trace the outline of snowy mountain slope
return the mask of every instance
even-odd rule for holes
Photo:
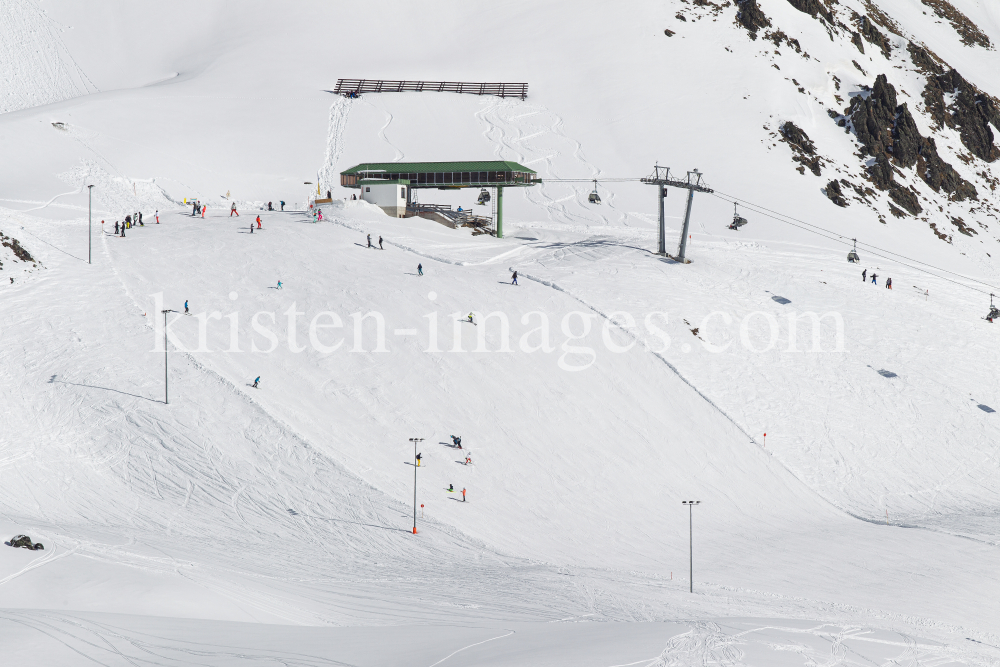
[[[529,621],[557,665],[566,646],[536,623],[566,618],[628,621],[730,616],[811,618],[865,628],[925,629],[944,649],[920,648],[922,657],[988,665],[990,651],[963,638],[995,644],[996,426],[980,405],[997,407],[986,285],[977,293],[871,252],[873,245],[994,283],[991,164],[967,152],[959,125],[938,128],[922,94],[930,76],[917,67],[905,42],[920,43],[981,90],[996,96],[996,51],[963,43],[955,26],[921,2],[840,3],[832,9],[844,27],[831,28],[783,0],[760,0],[771,25],[752,40],[730,4],[640,3],[627,11],[602,3],[507,7],[491,30],[469,36],[482,15],[460,2],[428,9],[396,4],[378,25],[355,20],[336,5],[189,3],[115,9],[46,1],[50,20],[72,29],[47,35],[43,51],[77,63],[99,93],[32,82],[28,88],[53,103],[0,114],[2,162],[0,227],[44,266],[0,287],[3,317],[3,526],[53,545],[47,553],[7,550],[0,555],[3,606],[69,611],[85,611],[253,622],[279,646],[274,624],[512,623]],[[337,172],[360,161],[489,158],[523,161],[548,179],[641,176],[658,160],[680,171],[698,166],[718,190],[861,240],[862,266],[847,265],[844,246],[744,208],[751,226],[730,233],[731,198],[697,195],[689,267],[664,264],[653,257],[655,198],[647,185],[599,181],[602,207],[585,203],[592,184],[550,182],[506,197],[507,241],[470,236],[422,221],[392,221],[359,205],[325,210],[335,219],[317,227],[294,216],[266,215],[263,234],[245,234],[250,201],[302,203],[316,178],[336,192]],[[896,201],[865,178],[873,156],[833,118],[884,74],[920,132],[980,197],[953,202],[924,182],[917,166],[898,166],[891,181],[916,190],[922,213],[895,218]],[[325,92],[339,76],[530,81],[528,101],[408,93],[340,100]],[[190,299],[195,314],[239,312],[240,353],[230,353],[228,320],[207,320],[207,350],[171,355],[171,406],[158,403],[162,382],[152,295],[163,292],[168,308]],[[664,310],[670,347],[610,353],[602,325],[616,309],[637,317]],[[844,350],[812,352],[787,350],[789,313],[838,311],[844,320]],[[299,341],[308,341],[307,323],[324,309],[340,314],[348,342],[334,354],[288,351],[286,310],[295,303]],[[163,224],[130,231],[126,239],[95,235],[95,265],[83,264],[87,183],[95,183],[95,228],[137,210],[160,211]],[[586,345],[600,351],[592,367],[574,374],[561,370],[562,318],[575,309],[595,317]],[[691,647],[665,631],[663,664],[717,655],[732,661],[731,638],[692,624]],[[351,353],[352,313],[384,312],[389,352]],[[409,436],[426,436],[419,491],[428,519],[418,538],[408,534],[412,497]],[[551,316],[554,352],[523,354],[521,318],[535,310]],[[474,352],[481,329],[491,350],[500,344],[495,318],[474,329],[454,321],[471,310],[508,314],[513,352]],[[686,533],[680,498],[702,498],[696,513],[696,596],[686,595]],[[268,355],[247,350],[257,311],[273,311],[281,345]],[[865,36],[862,51],[852,41],[853,11],[868,16],[892,44],[889,58]],[[954,2],[994,44],[1000,39],[992,6]],[[779,130],[789,120],[805,131],[822,160],[795,155]],[[845,184],[849,208],[836,207],[822,191],[834,177],[872,189],[868,205]],[[464,434],[475,464],[467,468],[443,443],[453,431]],[[210,203],[206,221],[176,215],[185,196]],[[743,321],[752,347],[767,346],[767,320],[777,318],[776,348],[756,354],[739,341]],[[199,319],[173,324],[178,341],[197,348]],[[441,353],[424,353],[431,312],[437,312]],[[425,201],[471,205],[473,195],[427,191]],[[357,247],[368,231],[387,238],[384,254]],[[673,240],[682,204],[674,191],[667,203]],[[880,289],[856,283],[861,267],[880,274]],[[464,506],[442,491],[450,482],[471,492]],[[21,44],[3,63],[31,63]],[[468,353],[449,353],[457,325]],[[522,272],[519,288],[501,285],[513,267]],[[229,201],[239,202],[244,218],[228,220]],[[611,341],[626,346],[631,337],[612,326]],[[449,36],[430,44],[413,38],[432,32]],[[840,660],[841,630],[828,635]],[[36,622],[28,611],[8,623]],[[783,625],[779,644],[797,636]]]

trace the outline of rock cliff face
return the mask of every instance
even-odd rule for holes
[[[801,186],[816,189],[834,206],[844,208],[856,205],[872,210],[883,223],[895,217],[923,220],[937,237],[951,243],[954,237],[942,231],[951,225],[968,237],[996,224],[1000,240],[1000,145],[996,145],[1000,128],[1000,90],[987,90],[982,70],[971,71],[983,56],[969,56],[967,52],[994,48],[989,36],[946,0],[920,0],[914,12],[909,12],[882,0],[675,0],[684,10],[687,25],[731,11],[738,34],[766,70],[767,96],[782,99],[772,107],[777,111],[764,122],[766,150],[786,150],[793,168],[805,177]],[[745,100],[761,95],[748,84],[740,97]],[[831,117],[833,127],[823,128],[817,118]],[[933,49],[950,55],[957,69]],[[928,43],[908,30],[921,30]],[[809,176],[823,177],[814,183]]]
[[[918,175],[936,192],[944,191],[957,201],[979,198],[976,188],[958,174],[954,168],[939,156],[934,139],[921,136],[906,103],[897,105],[896,91],[885,75],[879,74],[868,98],[857,95],[844,115],[849,116],[856,135],[868,155],[876,159],[869,169],[869,174],[874,185],[880,190],[888,190],[890,197],[907,211],[915,215],[922,210],[913,192],[899,186],[894,177],[894,167],[910,169],[917,165]]]

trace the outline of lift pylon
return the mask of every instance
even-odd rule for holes
[[[702,184],[702,174],[696,169],[687,172],[686,180],[671,178],[669,168],[656,165],[651,176],[640,179],[642,183],[658,186],[659,194],[658,198],[659,206],[659,243],[658,254],[670,257],[666,250],[666,239],[664,205],[663,201],[667,193],[666,187],[676,187],[685,189],[689,192],[683,228],[677,255],[674,259],[682,263],[691,263],[686,258],[686,251],[694,191],[712,193],[713,190]]]

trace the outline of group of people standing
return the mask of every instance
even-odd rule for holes
[[[137,225],[144,226],[143,215],[141,211],[135,213],[126,215],[124,221],[120,222],[116,220],[114,224],[114,235],[124,237],[126,229],[130,229]],[[154,214],[156,224],[159,224],[158,209]],[[101,224],[104,224],[103,219]]]
[[[886,289],[892,289],[892,281],[891,277],[886,279],[885,284]],[[877,280],[878,274],[873,272],[871,275],[871,283],[877,285]],[[862,273],[862,278],[863,282],[867,282],[867,269],[864,269]]]

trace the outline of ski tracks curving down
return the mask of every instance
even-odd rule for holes
[[[587,196],[594,185],[585,183],[557,183],[544,180],[564,178],[600,180],[603,170],[587,159],[581,142],[566,134],[564,118],[540,105],[510,99],[487,101],[475,115],[483,128],[483,135],[494,147],[494,154],[500,159],[516,161],[538,172],[543,181],[540,186],[525,189],[525,198],[545,211],[548,221],[565,225],[609,226],[628,224],[628,215],[614,208],[614,192],[606,192],[603,207],[589,204]]]

